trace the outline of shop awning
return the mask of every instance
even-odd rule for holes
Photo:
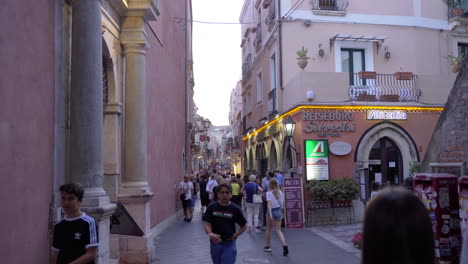
[[[377,45],[377,53],[385,39],[389,38],[385,36],[378,36],[358,35],[342,34],[338,34],[331,38],[330,39],[330,50],[332,46],[333,46],[335,41],[346,41],[367,42],[375,42]]]

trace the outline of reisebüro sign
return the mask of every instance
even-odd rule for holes
[[[319,137],[324,137],[329,136],[336,137],[340,136],[344,132],[354,132],[356,125],[349,122],[349,121],[353,121],[353,113],[347,112],[304,112],[303,115],[303,121],[305,121],[304,129],[303,129],[305,133],[310,133],[317,132]]]

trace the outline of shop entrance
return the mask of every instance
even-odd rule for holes
[[[373,145],[369,155],[369,180],[370,182],[374,181],[382,183],[389,183],[392,185],[397,185],[401,184],[403,179],[403,175],[402,156],[400,150],[396,144],[390,139],[386,137],[384,137],[379,140]]]

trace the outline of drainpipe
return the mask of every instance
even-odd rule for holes
[[[185,119],[184,130],[185,140],[185,144],[184,153],[185,151],[184,160],[184,175],[187,174],[188,166],[188,1],[190,0],[185,0],[185,53],[184,64],[185,74],[184,78],[185,82],[185,105],[184,109]]]
[[[283,59],[282,50],[282,22],[283,18],[281,12],[281,0],[278,0],[278,13],[279,21],[278,19],[279,33],[279,37],[278,35],[279,43],[279,78],[280,78],[279,82],[280,91],[283,91],[284,87],[283,86],[283,68],[282,57]],[[284,109],[283,108],[283,96],[281,96],[281,111],[280,110],[278,104],[278,112],[280,112]]]

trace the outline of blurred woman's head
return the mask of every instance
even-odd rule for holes
[[[256,175],[253,174],[249,176],[249,181],[251,182],[255,182],[256,178]]]
[[[369,203],[365,213],[363,232],[363,241],[362,264],[373,264],[377,263],[382,264],[433,264],[435,259],[434,250],[434,242],[431,221],[427,210],[421,201],[410,192],[403,188],[399,187],[390,187],[380,191],[378,195]]]

